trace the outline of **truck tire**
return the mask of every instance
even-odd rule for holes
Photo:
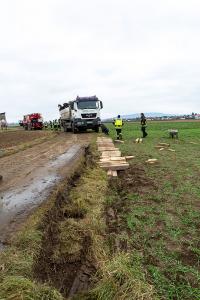
[[[99,133],[99,126],[96,126],[94,130],[96,133]]]
[[[74,124],[73,122],[72,124],[72,131],[73,133],[77,133],[78,130],[77,129]]]

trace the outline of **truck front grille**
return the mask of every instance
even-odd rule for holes
[[[88,118],[86,119],[91,118],[96,118],[96,115],[98,114],[94,113],[89,113],[85,114],[81,114],[82,118],[86,118],[84,119]]]

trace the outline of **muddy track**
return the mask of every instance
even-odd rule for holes
[[[34,173],[39,167],[43,166],[49,162],[65,152],[74,144],[87,145],[91,138],[92,134],[86,134],[74,135],[69,133],[67,134],[61,133],[53,139],[19,152],[7,157],[0,158],[0,165],[1,175],[3,176],[3,180],[0,186],[0,192],[7,190],[12,187],[20,185],[22,183],[27,181],[27,176],[33,173],[32,178],[35,174]]]
[[[33,209],[43,202],[51,191],[54,185],[72,171],[76,161],[82,157],[83,151],[82,151],[89,143],[93,135],[91,134],[82,134],[78,135],[60,133],[55,138],[9,156],[0,158],[0,166],[1,174],[3,178],[0,182],[0,217],[1,221],[0,228],[0,241],[5,241],[9,235],[13,233],[19,225]]]

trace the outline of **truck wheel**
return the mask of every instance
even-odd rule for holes
[[[96,126],[94,130],[95,130],[96,133],[99,133],[99,126]]]
[[[73,122],[72,125],[72,131],[73,133],[77,133],[77,129],[74,124]]]

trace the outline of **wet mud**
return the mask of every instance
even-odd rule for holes
[[[15,229],[18,223],[21,223],[26,216],[36,207],[44,201],[48,196],[55,185],[62,177],[62,171],[65,166],[65,173],[68,172],[70,173],[70,166],[74,164],[75,160],[79,159],[83,154],[83,148],[80,144],[75,144],[69,148],[66,152],[60,155],[52,161],[50,161],[45,165],[37,168],[37,171],[32,172],[30,175],[30,181],[26,182],[22,185],[12,188],[7,191],[0,193],[0,241],[4,243],[7,238]]]

